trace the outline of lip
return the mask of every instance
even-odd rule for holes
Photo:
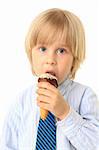
[[[56,73],[53,71],[46,71],[46,73],[48,73],[56,77]]]

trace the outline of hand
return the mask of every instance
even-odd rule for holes
[[[69,112],[70,107],[69,107],[68,103],[64,100],[64,98],[59,91],[58,88],[55,87],[48,82],[40,82],[39,81],[38,86],[37,95],[38,93],[37,102],[38,106],[49,111],[54,113],[57,118],[61,120],[64,119]]]

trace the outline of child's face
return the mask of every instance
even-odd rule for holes
[[[40,75],[44,73],[51,73],[51,74],[56,76],[58,80],[58,82],[59,84],[63,82],[67,77],[69,74],[70,73],[73,61],[73,57],[70,50],[69,49],[69,48],[59,42],[58,42],[56,43],[55,43],[51,45],[49,45],[39,44],[34,47],[33,46],[32,53],[32,65],[33,71],[36,75]]]

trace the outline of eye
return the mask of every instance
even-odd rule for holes
[[[57,51],[58,54],[62,54],[66,52],[67,51],[63,48],[59,48]]]
[[[41,47],[38,49],[42,52],[46,51],[46,47]]]

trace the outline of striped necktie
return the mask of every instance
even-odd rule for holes
[[[36,146],[36,150],[56,150],[56,129],[55,118],[54,116],[50,111],[47,117],[44,121],[40,118],[39,124],[38,126],[37,137]]]

